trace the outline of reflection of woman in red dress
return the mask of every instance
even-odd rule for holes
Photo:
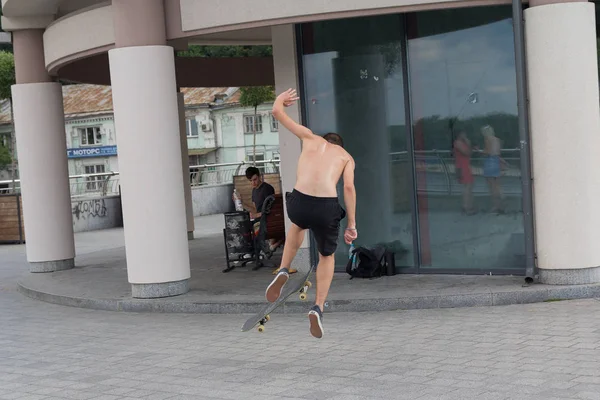
[[[456,172],[459,183],[463,185],[463,210],[467,215],[471,215],[476,212],[473,205],[473,196],[472,192],[474,180],[470,164],[472,151],[471,144],[465,132],[461,131],[454,143],[454,152]]]

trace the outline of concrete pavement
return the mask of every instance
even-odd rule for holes
[[[305,314],[279,315],[269,322],[265,334],[238,331],[247,315],[164,314],[110,312],[59,306],[29,299],[16,292],[16,279],[22,274],[16,267],[3,262],[0,266],[0,400],[34,400],[83,399],[106,400],[161,399],[322,400],[425,399],[518,399],[539,400],[600,399],[600,301],[583,300],[494,307],[419,310],[373,313],[325,313],[325,339],[319,340],[310,337]]]

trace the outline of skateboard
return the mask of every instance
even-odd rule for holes
[[[288,298],[297,293],[299,294],[299,298],[302,302],[307,300],[307,291],[312,285],[308,278],[315,268],[312,265],[309,270],[301,272],[299,271],[295,274],[291,275],[283,288],[279,298],[275,302],[266,304],[258,313],[248,319],[242,327],[242,332],[249,331],[258,325],[258,332],[264,332],[266,322],[270,321],[270,314],[286,302]]]

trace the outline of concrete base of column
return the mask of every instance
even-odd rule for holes
[[[68,259],[64,260],[53,261],[39,262],[29,262],[29,271],[32,273],[46,273],[67,270],[74,268],[74,259]]]
[[[181,281],[160,283],[142,284],[132,284],[132,297],[145,299],[171,297],[181,295],[187,293],[189,290],[189,278]]]
[[[188,240],[193,240],[195,239],[194,235],[194,231],[188,231]]]
[[[600,282],[600,267],[591,267],[593,268],[575,269],[539,269],[539,273],[540,283],[554,285],[574,285],[591,284]]]

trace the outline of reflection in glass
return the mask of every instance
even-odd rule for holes
[[[396,266],[401,270],[432,272],[447,271],[520,273],[524,271],[524,249],[520,160],[513,31],[510,6],[492,6],[317,22],[302,25],[301,34],[305,115],[308,126],[318,135],[333,131],[342,135],[346,148],[356,160],[358,246],[386,245],[396,250]],[[336,260],[339,268],[347,263],[348,247],[343,243],[341,231]],[[413,121],[405,121],[408,114]]]
[[[302,35],[306,114],[308,127],[318,134],[333,132],[339,133],[343,138],[346,150],[354,157],[356,163],[355,182],[357,193],[357,223],[360,237],[354,245],[361,246],[386,245],[396,252],[396,267],[413,266],[411,210],[410,170],[406,150],[406,132],[404,98],[401,58],[401,48],[404,32],[402,21],[396,14],[388,16],[319,22],[303,26]],[[346,265],[348,254],[348,248],[343,241],[343,223],[336,258],[338,268]],[[343,192],[340,185],[338,192],[343,203]]]
[[[435,11],[411,14],[408,19],[408,54],[410,77],[419,220],[421,267],[481,270],[485,272],[493,270],[524,270],[524,259],[518,124],[513,32],[510,6]]]

